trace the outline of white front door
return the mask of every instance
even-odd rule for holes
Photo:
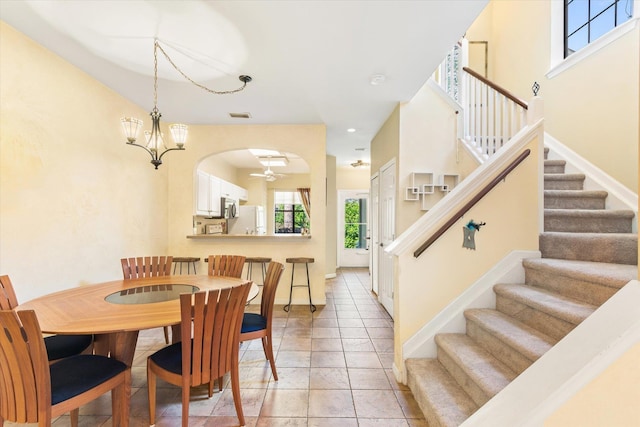
[[[340,267],[367,267],[369,263],[368,217],[368,202],[369,194],[367,190],[339,190],[338,195],[338,263]]]
[[[389,245],[395,238],[395,201],[396,183],[395,160],[393,160],[381,168],[380,173],[379,227],[380,231],[378,248],[379,252],[379,301],[393,318],[394,276],[394,263],[393,256],[384,252],[385,247]]]
[[[378,274],[379,270],[379,246],[380,242],[379,237],[379,200],[380,196],[379,191],[379,174],[377,173],[371,178],[370,197],[370,256],[371,258],[369,271],[371,280],[372,291],[377,294],[379,293],[379,278]]]

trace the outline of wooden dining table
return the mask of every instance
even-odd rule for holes
[[[248,280],[221,276],[195,275],[175,275],[139,279],[119,280],[77,287],[49,294],[19,305],[15,310],[34,310],[43,333],[58,334],[93,334],[95,338],[94,351],[98,354],[109,355],[131,366],[139,331],[156,327],[173,326],[174,342],[179,340],[179,325],[181,317],[179,301],[179,294],[208,290],[227,288],[249,282]],[[259,292],[258,284],[252,283],[248,300],[255,298]]]

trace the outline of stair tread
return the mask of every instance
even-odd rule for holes
[[[544,258],[590,261],[633,265],[637,265],[638,259],[638,233],[598,233],[556,232],[549,231],[539,234],[539,247]]]
[[[418,402],[422,401],[419,391],[423,395],[427,395],[430,400],[430,404],[442,426],[458,426],[479,408],[468,395],[448,373],[444,367],[435,359],[406,359],[406,365],[407,371],[415,380],[417,387],[421,390],[411,390]]]
[[[581,239],[579,238],[587,239],[596,238],[598,237],[612,239],[633,239],[637,240],[639,234],[635,233],[582,233],[562,232],[558,231],[550,232],[552,231],[546,232],[547,231],[540,233],[540,235],[559,236],[570,238]]]
[[[544,213],[545,217],[552,216],[577,217],[592,217],[599,218],[606,217],[627,218],[632,219],[636,214],[631,210],[594,209],[551,209],[545,208]]]
[[[583,174],[578,173],[570,174],[565,173],[561,174],[544,174],[544,180],[567,181],[579,180],[583,180],[587,177]]]
[[[566,161],[565,160],[557,159],[545,159],[544,162],[545,165],[565,165],[566,163]]]
[[[489,398],[492,397],[504,388],[518,375],[484,349],[468,336],[464,334],[445,333],[443,334],[437,334],[435,338],[436,343],[463,369],[466,374]]]
[[[493,287],[496,294],[505,296],[545,313],[566,321],[576,325],[580,323],[596,310],[596,306],[563,296],[537,287],[520,284],[498,284]]]
[[[544,334],[511,317],[492,309],[468,309],[464,311],[465,318],[474,321],[484,329],[488,331],[497,337],[506,344],[515,349],[533,363],[555,344],[555,340]]]
[[[540,270],[541,269],[547,269],[561,275],[575,277],[579,279],[598,283],[604,286],[615,288],[620,288],[630,281],[637,279],[638,267],[635,265],[630,265],[577,260],[568,260],[549,258],[528,258],[523,260],[523,267]]]
[[[607,191],[597,190],[564,190],[544,189],[544,196],[562,197],[571,198],[581,197],[584,198],[605,198],[609,195]]]

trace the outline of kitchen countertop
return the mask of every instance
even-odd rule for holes
[[[311,235],[289,234],[282,234],[276,235],[272,234],[268,235],[244,234],[199,234],[197,235],[187,235],[186,238],[191,239],[216,239],[233,238],[248,239],[272,239],[276,240],[281,239],[288,239],[286,240],[295,239],[297,240],[302,239],[311,239]]]

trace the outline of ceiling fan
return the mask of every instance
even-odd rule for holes
[[[370,166],[370,163],[362,161],[363,160],[359,159],[355,162],[351,163],[351,166],[355,168],[362,167],[366,167]]]
[[[250,176],[255,177],[260,177],[265,178],[266,181],[271,182],[272,182],[279,178],[285,177],[286,175],[278,173],[275,172],[270,169],[270,165],[268,165],[266,169],[261,173],[251,173]]]

